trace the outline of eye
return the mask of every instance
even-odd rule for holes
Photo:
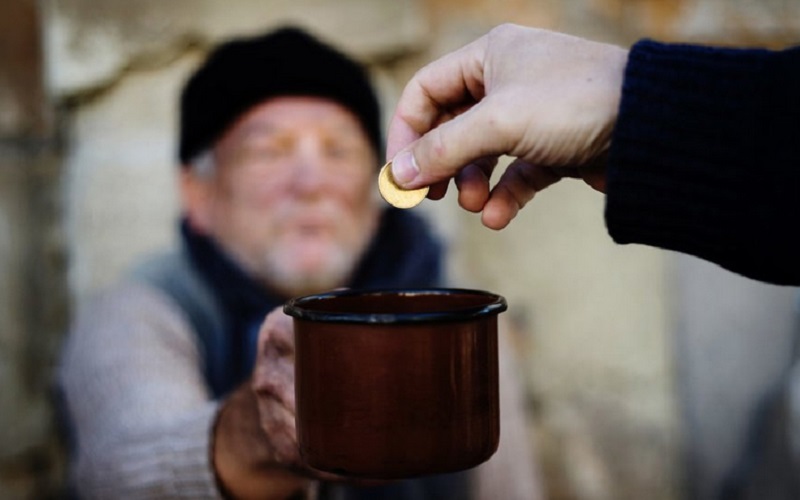
[[[247,163],[258,163],[278,161],[286,157],[290,151],[290,147],[286,144],[276,142],[249,147],[245,150],[243,155]]]
[[[340,159],[347,158],[351,157],[353,153],[353,149],[349,147],[342,145],[331,145],[326,148],[326,153],[328,157],[336,159]]]
[[[284,146],[278,145],[271,145],[260,148],[256,153],[259,158],[266,160],[272,160],[279,159],[285,156],[288,152],[289,148]]]

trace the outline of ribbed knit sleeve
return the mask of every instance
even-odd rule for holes
[[[217,403],[212,400],[202,377],[202,364],[198,346],[182,313],[159,291],[143,285],[124,285],[106,293],[80,312],[78,319],[67,340],[59,374],[59,383],[69,415],[74,446],[72,468],[74,486],[81,498],[125,499],[134,498],[173,498],[220,499],[210,461],[210,444],[212,428],[217,411]]]
[[[617,243],[641,243],[695,255],[752,278],[780,284],[800,284],[800,48],[781,51],[730,49],[662,44],[646,40],[633,46],[626,70],[619,116],[612,140],[608,169],[606,221],[611,236]]]

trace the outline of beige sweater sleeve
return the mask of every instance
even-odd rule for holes
[[[145,285],[123,286],[99,297],[81,311],[65,345],[59,373],[59,381],[70,417],[75,448],[71,463],[73,484],[82,498],[219,498],[209,460],[210,434],[217,406],[210,396],[203,379],[199,349],[185,317],[161,292]]]

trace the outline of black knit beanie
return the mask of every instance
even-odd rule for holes
[[[357,116],[377,154],[382,155],[379,104],[368,76],[363,67],[334,48],[321,42],[298,28],[288,27],[258,37],[233,39],[219,46],[209,55],[205,62],[188,80],[181,95],[179,159],[185,166],[198,154],[211,147],[238,118],[252,107],[273,96],[290,95],[309,95],[329,98],[345,106]]]

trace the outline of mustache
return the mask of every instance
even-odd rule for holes
[[[347,219],[345,216],[345,211],[339,204],[330,201],[310,202],[302,202],[293,201],[282,204],[274,209],[274,216],[284,224],[300,224],[308,226],[324,226],[339,225],[342,221]]]

